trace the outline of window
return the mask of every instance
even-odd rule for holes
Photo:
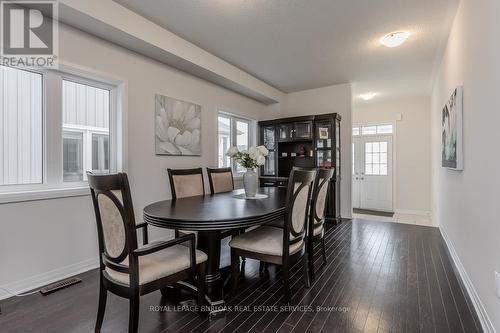
[[[68,182],[83,181],[84,166],[83,165],[83,134],[78,132],[63,131],[63,178],[64,182]]]
[[[379,124],[375,125],[372,125],[356,126],[352,128],[352,135],[355,136],[364,136],[373,135],[392,134],[393,132],[393,125],[391,124]]]
[[[238,150],[242,151],[250,149],[249,148],[249,122],[246,121],[236,120],[236,145],[238,149]],[[239,173],[245,172],[246,170],[238,164],[236,164],[236,172]]]
[[[117,112],[115,108],[117,86],[92,80],[87,77],[71,75],[60,71],[43,70],[29,71],[0,65],[0,202],[6,202],[20,200],[24,192],[29,192],[30,198],[43,198],[43,194],[32,196],[40,190],[85,187],[80,182],[86,181],[86,172],[105,173],[116,171],[120,164],[118,159],[121,155],[118,150],[120,146],[117,139],[120,134],[118,123],[114,124]],[[21,196],[12,194],[21,192]]]
[[[219,113],[218,120],[218,167],[232,167],[233,173],[237,174],[245,172],[246,170],[230,159],[226,154],[228,149],[232,146],[236,146],[240,151],[247,150],[253,143],[254,139],[251,132],[253,125],[253,121],[237,117],[224,113]]]
[[[42,183],[43,165],[43,99],[42,74],[8,67],[0,66],[0,185],[13,185]]]
[[[223,116],[219,116],[218,119],[218,167],[229,167],[231,164],[231,160],[226,154],[231,145],[231,119],[227,117]]]
[[[388,145],[387,142],[365,142],[365,175],[381,175],[383,176],[388,175],[388,163],[387,159],[388,153],[387,149]]]
[[[85,172],[90,171],[97,173],[109,173],[109,141],[110,99],[110,90],[104,89],[86,84],[79,83],[67,80],[63,80],[63,131],[64,143],[63,158],[64,162],[63,175],[64,182],[82,181],[86,179]],[[77,134],[79,136],[78,151],[76,148],[76,139],[66,139],[66,137]],[[73,168],[78,166],[78,172]]]

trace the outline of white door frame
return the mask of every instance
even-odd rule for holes
[[[397,122],[394,120],[390,120],[386,121],[380,121],[358,122],[353,122],[351,128],[351,138],[358,137],[366,137],[377,136],[380,134],[361,136],[361,131],[359,136],[352,136],[352,128],[357,127],[375,125],[388,124],[392,124],[393,128],[392,139],[392,166],[393,170],[392,177],[392,200],[393,212],[395,213],[397,209],[396,205],[397,189],[396,185],[397,179],[396,175],[397,169],[397,151],[396,147],[397,141],[397,125],[396,127]],[[351,188],[353,180],[351,176]],[[350,167],[352,170],[352,163]],[[352,203],[352,197],[351,200]]]

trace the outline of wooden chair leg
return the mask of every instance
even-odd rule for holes
[[[310,287],[310,283],[308,269],[308,257],[305,253],[302,257],[302,261],[303,277],[306,288],[308,288]]]
[[[324,236],[321,240],[321,247],[322,255],[324,263],[325,266],[327,263],[327,259],[325,245],[325,239]]]
[[[288,263],[284,263],[282,267],[283,275],[284,292],[285,302],[288,304],[292,303],[291,302],[290,280],[289,272]]]
[[[309,270],[310,279],[313,280],[315,279],[315,275],[314,258],[314,250],[313,252],[314,244],[312,240],[313,239],[309,239],[307,243],[307,254],[308,258]]]
[[[205,300],[205,279],[206,265],[206,261],[198,266],[197,283],[198,295],[197,304],[200,309],[203,305]]]
[[[238,281],[239,274],[238,270],[239,262],[239,256],[237,255],[236,254],[235,250],[231,249],[231,265],[232,285],[232,291],[233,295],[236,293]]]
[[[139,294],[138,290],[135,290],[131,296],[129,304],[129,327],[128,332],[131,333],[137,333],[138,329],[139,317]]]
[[[107,297],[107,292],[106,288],[105,288],[101,276],[100,286],[99,297],[98,312],[95,327],[95,333],[99,333],[101,329],[104,317],[106,305]]]

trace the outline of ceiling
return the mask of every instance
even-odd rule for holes
[[[113,0],[122,5],[284,92],[291,92],[350,82],[354,84],[354,94],[377,92],[379,97],[393,97],[401,95],[429,95],[432,79],[444,47],[459,0],[241,0]],[[380,45],[379,40],[383,35],[396,30],[407,30],[412,34],[407,42],[398,48],[387,48]]]

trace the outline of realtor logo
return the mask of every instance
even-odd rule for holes
[[[1,64],[11,66],[42,67],[55,67],[57,57],[56,53],[57,49],[57,1],[9,1],[1,0],[1,9],[0,13],[1,21]]]

